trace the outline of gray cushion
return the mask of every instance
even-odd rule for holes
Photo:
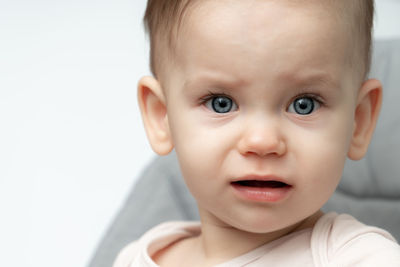
[[[359,161],[349,161],[346,166],[340,187],[342,190],[359,197],[382,198],[394,198],[399,197],[400,187],[400,112],[399,108],[400,100],[400,48],[399,41],[388,41],[377,43],[373,59],[373,63],[370,76],[373,77],[379,77],[383,84],[384,92],[383,104],[381,113],[375,133],[367,154],[365,158]]]
[[[343,174],[342,180],[335,194],[323,209],[349,213],[368,224],[379,226],[390,231],[400,241],[400,117],[399,105],[400,101],[400,40],[376,41],[370,77],[375,77],[382,81],[384,91],[383,104],[376,131],[365,158],[359,161],[347,161]]]
[[[152,227],[162,222],[173,220],[195,220],[199,218],[195,201],[188,191],[182,179],[175,154],[173,153],[167,156],[155,158],[142,173],[140,178],[131,191],[124,204],[109,229],[105,234],[94,255],[89,265],[91,267],[110,267],[115,259],[119,251],[126,245],[139,237],[146,231]]]
[[[336,192],[323,209],[327,211],[347,212],[368,224],[379,226],[390,231],[396,238],[400,239],[400,126],[400,113],[398,109],[398,103],[400,99],[400,40],[393,40],[389,41],[377,41],[375,45],[371,77],[379,77],[384,86],[384,102],[379,124],[369,150],[365,158],[359,162],[347,161],[342,180]],[[90,264],[91,267],[109,267],[122,247],[136,239],[148,229],[161,222],[171,220],[197,220],[198,216],[195,202],[183,183],[175,155],[174,153],[167,156],[154,159],[143,173],[140,179],[132,190],[123,206],[99,246]]]

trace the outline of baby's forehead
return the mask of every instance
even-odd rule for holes
[[[275,42],[286,35],[295,34],[299,39],[303,38],[302,33],[319,29],[313,33],[322,39],[327,33],[334,32],[344,32],[348,33],[348,23],[337,18],[330,9],[320,4],[312,4],[316,1],[304,1],[310,4],[296,5],[292,4],[300,1],[293,1],[284,0],[280,1],[202,1],[192,5],[185,13],[181,21],[182,24],[177,28],[177,33],[173,36],[173,41],[172,52],[180,52],[182,48],[180,45],[194,39],[203,39],[198,41],[206,46],[208,39],[219,39],[222,43],[235,45],[241,45],[246,42],[250,45],[254,46],[261,45],[260,41],[266,39]],[[298,32],[291,31],[290,27],[297,26],[292,21],[298,21]],[[351,36],[348,34],[339,36],[342,38]]]
[[[258,62],[260,54],[264,54],[268,50],[274,52],[268,54],[270,58],[265,58],[266,62],[278,62],[277,58],[288,54],[305,53],[310,52],[310,60],[318,61],[320,57],[312,59],[310,50],[317,51],[322,55],[338,51],[337,46],[347,47],[348,35],[344,25],[340,25],[332,16],[322,16],[320,11],[309,14],[309,10],[303,11],[304,6],[297,11],[298,7],[294,7],[298,14],[294,14],[293,8],[280,4],[267,2],[254,9],[254,5],[241,2],[227,7],[222,3],[211,2],[202,4],[202,7],[191,13],[176,40],[176,54],[184,58],[189,55],[188,61],[199,55],[213,58],[223,54],[228,50],[231,51],[231,57],[225,59],[235,65],[236,60],[235,56],[245,55],[249,61]],[[282,21],[280,17],[287,17]],[[299,57],[291,60],[303,59]]]
[[[202,22],[207,24],[210,27],[214,27],[223,21],[225,17],[234,14],[237,16],[237,21],[239,22],[245,19],[251,19],[255,13],[259,11],[261,6],[277,7],[277,6],[281,7],[281,11],[286,11],[285,16],[279,18],[279,20],[285,20],[293,14],[300,12],[309,15],[322,17],[331,16],[340,17],[338,21],[342,21],[346,18],[344,10],[352,9],[352,5],[347,5],[348,0],[261,0],[249,0],[245,1],[229,0],[216,1],[214,0],[205,0],[201,1],[186,1],[184,8],[180,11],[175,18],[171,18],[172,24],[178,29],[187,26],[191,26],[194,18],[199,16],[207,18]],[[213,17],[212,14],[218,14],[218,16]]]
[[[165,59],[159,59],[159,63],[164,60],[163,69],[168,69],[171,62],[175,61],[177,57],[188,54],[188,50],[192,50],[194,46],[187,46],[188,43],[198,43],[203,46],[203,50],[207,49],[207,39],[220,38],[222,44],[240,45],[239,42],[247,39],[248,46],[259,46],[263,49],[267,49],[259,40],[268,39],[272,42],[277,42],[290,32],[281,26],[288,22],[298,19],[302,16],[306,18],[315,18],[310,24],[299,23],[298,39],[305,39],[301,34],[306,28],[312,30],[317,25],[320,30],[313,35],[322,39],[329,33],[341,31],[347,33],[341,35],[338,39],[346,39],[349,43],[351,38],[349,22],[342,18],[351,16],[345,16],[343,12],[346,1],[340,0],[336,1],[324,0],[283,0],[277,1],[273,0],[267,1],[254,0],[244,1],[227,0],[221,1],[205,0],[207,1],[186,1],[187,5],[176,20],[176,24],[170,35],[170,42],[165,46],[159,46],[159,51],[164,51]],[[269,9],[278,10],[278,12],[266,15],[262,12]],[[350,55],[354,45],[347,44],[346,49]],[[260,28],[264,29],[256,35],[250,34]],[[287,48],[288,44],[282,41],[282,49]],[[329,50],[329,45],[324,48]],[[354,56],[348,55],[348,59]],[[231,31],[225,29],[236,29]],[[277,39],[273,40],[274,35]]]

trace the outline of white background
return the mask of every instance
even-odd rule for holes
[[[145,0],[35,0],[0,0],[0,266],[81,267],[87,264],[98,242],[134,183],[135,179],[153,154],[145,138],[136,101],[136,84],[139,77],[149,73],[145,38],[141,22],[145,4]],[[396,0],[377,0],[377,22],[375,34],[376,38],[400,37],[400,2]]]

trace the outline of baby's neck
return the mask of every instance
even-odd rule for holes
[[[225,225],[219,225],[215,224],[216,221],[201,215],[202,226],[201,227],[201,234],[197,239],[198,244],[196,247],[202,250],[199,254],[204,256],[204,261],[224,262],[237,257],[253,250],[263,245],[271,242],[294,232],[313,227],[314,225],[323,214],[321,210],[307,219],[289,227],[270,233],[263,234],[246,232],[232,227],[228,227]]]
[[[272,233],[260,234],[242,231],[233,227],[215,223],[219,221],[202,214],[200,210],[201,224],[201,235],[182,239],[174,243],[153,255],[152,256],[153,260],[158,264],[162,266],[190,266],[194,267],[201,266],[201,267],[212,266],[229,261],[244,254],[289,234],[307,228],[311,228],[324,213],[318,212],[312,216],[292,226]]]

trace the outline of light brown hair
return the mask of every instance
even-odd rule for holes
[[[199,1],[193,0],[148,0],[147,7],[145,12],[144,21],[145,28],[150,38],[150,67],[153,74],[157,79],[159,76],[167,57],[173,55],[174,49],[174,41],[178,35],[182,21],[190,6]],[[324,0],[332,4],[339,4],[337,9],[339,17],[348,21],[350,32],[351,44],[352,42],[351,53],[354,55],[351,60],[352,68],[356,68],[363,81],[368,74],[370,66],[372,34],[374,11],[374,0]],[[171,56],[167,59],[171,60]]]

